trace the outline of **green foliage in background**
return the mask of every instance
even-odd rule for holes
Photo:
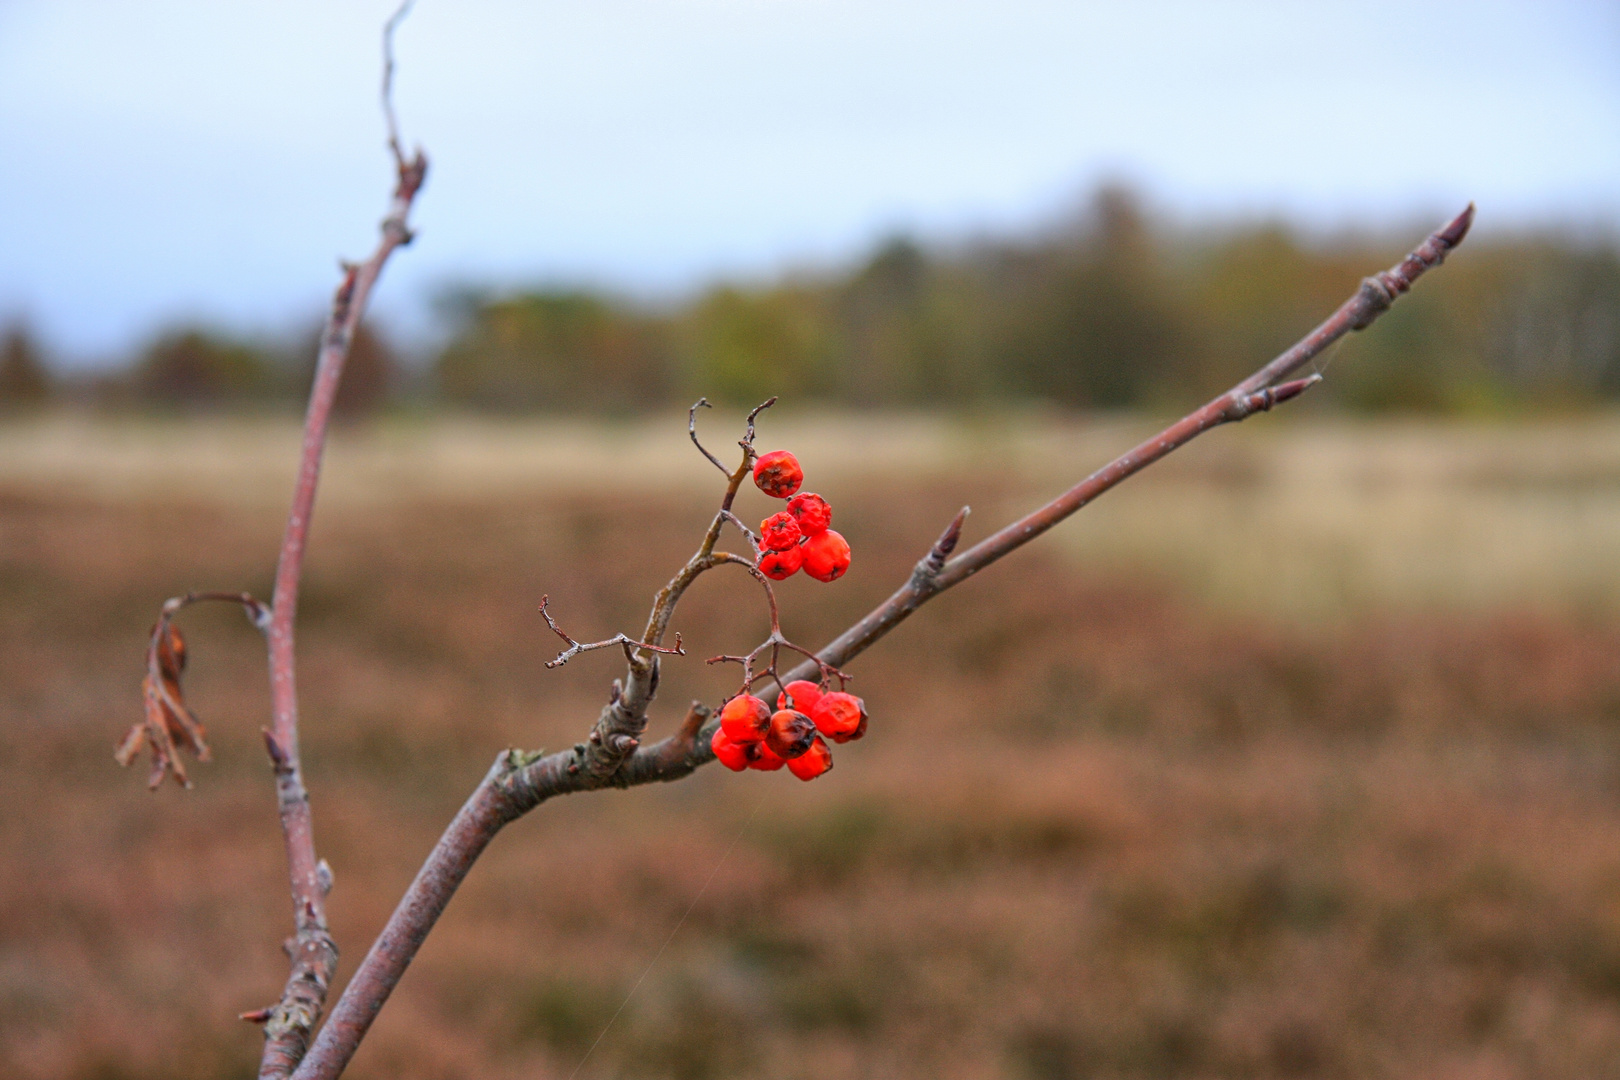
[[[754,284],[723,282],[677,304],[640,304],[599,291],[558,289],[498,294],[463,290],[445,297],[446,343],[412,371],[403,370],[386,343],[367,331],[356,342],[339,412],[360,416],[398,398],[488,411],[625,414],[689,403],[699,396],[743,406],[771,395],[844,407],[962,408],[1031,403],[1078,409],[1187,406],[1223,390],[1299,338],[1350,295],[1363,275],[1394,263],[1422,233],[1419,225],[1380,238],[1352,233],[1313,239],[1274,221],[1216,227],[1156,223],[1127,189],[1098,190],[1079,214],[1029,237],[926,247],[904,237],[888,238],[857,266]],[[1426,279],[1368,332],[1353,335],[1322,361],[1333,375],[1312,401],[1363,411],[1417,411],[1474,414],[1578,407],[1620,400],[1620,247],[1613,236],[1582,237],[1547,231],[1495,236],[1481,228],[1440,273]],[[181,326],[154,339],[121,375],[102,379],[80,395],[157,407],[216,407],[265,402],[296,409],[309,384],[315,339],[279,345]],[[0,408],[37,402],[51,390],[25,327],[16,326],[0,358]]]
[[[647,407],[668,399],[672,386],[674,354],[668,332],[653,319],[584,292],[550,292],[486,301],[468,298],[455,304],[458,332],[436,362],[437,390],[444,400],[496,410],[617,411]]]
[[[163,336],[152,342],[138,359],[130,381],[133,391],[142,399],[191,405],[218,404],[266,397],[280,388],[277,369],[264,351],[249,343],[198,329],[183,329]]]
[[[1035,239],[928,250],[904,238],[891,239],[853,270],[756,286],[720,285],[669,311],[581,293],[538,293],[465,303],[456,336],[437,363],[442,396],[464,404],[517,409],[618,409],[685,401],[699,395],[741,406],[773,393],[860,407],[1036,402],[1074,408],[1182,406],[1220,391],[1296,340],[1349,296],[1362,275],[1393,263],[1417,234],[1386,242],[1357,235],[1312,241],[1275,222],[1209,230],[1155,227],[1129,191],[1105,187],[1078,218]],[[1368,332],[1348,339],[1326,396],[1356,410],[1482,411],[1602,402],[1620,398],[1620,255],[1612,243],[1581,243],[1560,235],[1527,235],[1504,239],[1475,239]]]
[[[41,361],[38,347],[25,327],[18,322],[7,327],[0,334],[0,410],[12,410],[32,407],[44,401],[49,393],[48,377]]]

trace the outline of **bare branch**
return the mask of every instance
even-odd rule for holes
[[[633,661],[630,682],[613,697],[588,742],[551,755],[504,752],[443,835],[334,1008],[294,1080],[332,1080],[342,1071],[419,947],[482,850],[503,826],[552,797],[584,791],[680,779],[714,758],[709,739],[718,724],[695,704],[677,734],[646,747],[626,732],[603,737],[611,709],[639,736],[656,683],[656,662],[639,669]],[[1315,385],[1316,377],[1275,385],[1350,330],[1363,328],[1465,237],[1474,210],[1471,206],[1391,270],[1366,280],[1356,295],[1302,341],[1238,385],[1103,468],[1056,499],[952,559],[968,509],[957,514],[899,591],[783,679],[787,681],[835,669],[866,649],[933,596],[962,581],[1048,529],[1120,482],[1211,428],[1273,407]],[[657,624],[696,574],[722,562],[747,560],[711,551],[724,517],[717,515],[703,548],[658,596],[644,641],[656,641]],[[749,656],[784,647],[800,651],[774,634]],[[742,477],[733,472],[725,510]],[[610,762],[606,771],[591,763]]]
[[[845,664],[891,630],[929,598],[961,582],[1050,529],[1110,489],[1213,427],[1241,419],[1298,395],[1320,380],[1314,377],[1274,387],[1275,381],[1290,375],[1349,332],[1367,327],[1427,269],[1440,265],[1447,253],[1460,244],[1473,220],[1473,204],[1433,234],[1393,268],[1364,280],[1357,293],[1299,342],[1239,384],[1100,469],[1052,501],[944,563],[936,574],[912,577],[901,589],[822,649],[820,655],[831,663]],[[802,664],[792,677],[811,671]]]
[[[676,645],[671,648],[638,641],[621,632],[610,639],[591,643],[582,643],[574,639],[561,629],[551,616],[548,609],[549,595],[543,595],[539,610],[549,627],[569,645],[555,660],[544,665],[549,669],[560,667],[577,654],[618,645],[623,647],[627,658],[631,658],[634,650],[645,650],[656,653],[682,656],[686,655],[682,647],[680,633],[676,633]]]
[[[334,298],[322,337],[304,427],[300,465],[291,509],[278,560],[270,623],[267,628],[273,720],[265,739],[273,764],[293,898],[295,934],[286,944],[292,967],[281,997],[265,1024],[265,1043],[260,1072],[262,1080],[279,1080],[290,1075],[302,1060],[336,970],[338,950],[329,932],[308,796],[303,780],[299,752],[294,627],[302,568],[330,416],[352,340],[382,270],[395,249],[411,242],[408,215],[426,176],[428,161],[420,148],[408,159],[401,148],[392,104],[393,32],[410,7],[408,0],[384,26],[383,104],[397,176],[391,204],[381,225],[378,245],[363,263],[347,266]]]
[[[772,633],[780,633],[780,623],[779,612],[773,588],[769,580],[754,562],[729,552],[716,552],[711,560],[714,565],[738,565],[747,571],[761,586],[764,591],[768,605]]]

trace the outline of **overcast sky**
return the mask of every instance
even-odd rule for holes
[[[897,228],[943,237],[1026,226],[1059,214],[1102,176],[1136,181],[1162,209],[1181,215],[1283,214],[1313,227],[1437,218],[1477,199],[1482,232],[1550,219],[1587,228],[1620,222],[1620,4],[1610,0],[1204,3],[977,0],[422,0],[399,34],[398,104],[407,139],[427,146],[434,168],[419,207],[420,242],[390,265],[378,303],[397,328],[421,328],[433,293],[457,279],[494,283],[584,281],[655,294],[691,288],[715,277],[846,258]],[[335,259],[368,250],[390,181],[377,104],[378,30],[392,3],[364,0],[287,0],[258,4],[196,0],[0,0],[0,317],[23,314],[77,361],[108,355],[174,319],[204,317],[237,328],[275,329],[318,313],[335,278]]]

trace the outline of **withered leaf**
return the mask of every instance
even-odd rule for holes
[[[165,620],[154,626],[148,654],[149,670],[142,682],[143,716],[131,729],[116,749],[114,758],[125,767],[145,748],[152,754],[147,784],[153,789],[160,785],[165,775],[171,775],[183,787],[190,786],[176,747],[183,746],[203,762],[210,757],[203,726],[184,703],[179,678],[186,665],[186,647],[178,629]]]

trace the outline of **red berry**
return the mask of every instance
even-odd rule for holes
[[[822,691],[817,683],[804,680],[797,680],[789,683],[783,688],[785,692],[778,695],[777,704],[778,709],[793,708],[808,715],[813,715],[815,709],[822,696]],[[787,699],[792,698],[791,704]]]
[[[836,739],[842,736],[847,738],[860,728],[866,716],[864,701],[854,695],[839,691],[825,694],[811,712],[812,720],[821,733]]]
[[[800,779],[806,781],[812,780],[830,770],[833,764],[830,750],[818,736],[807,752],[802,755],[787,762],[788,768]]]
[[[768,731],[765,736],[765,745],[779,756],[790,761],[806,752],[816,737],[816,729],[809,717],[796,710],[782,709],[773,714]]]
[[[741,771],[748,767],[751,755],[749,745],[739,744],[728,738],[722,728],[716,730],[711,740],[711,747],[717,759],[727,768],[733,771]]]
[[[727,701],[720,711],[720,728],[733,743],[757,742],[763,738],[770,724],[772,710],[765,701],[752,695],[742,694]]]
[[[787,499],[800,489],[803,479],[803,471],[794,455],[787,451],[774,451],[761,456],[758,460],[753,473],[756,485],[766,494],[776,498]]]
[[[787,762],[770,749],[764,742],[752,744],[752,748],[757,750],[757,755],[748,762],[748,768],[763,771],[776,771],[783,767]]]
[[[772,580],[783,580],[791,576],[799,570],[804,560],[803,545],[790,548],[784,551],[767,551],[759,558],[758,569]]]
[[[795,547],[801,539],[801,531],[799,523],[790,512],[784,511],[772,515],[761,522],[762,547],[774,551],[783,551]]]
[[[830,527],[831,517],[830,505],[819,494],[802,492],[789,499],[787,510],[796,520],[804,536],[811,536],[824,532]]]
[[[846,734],[837,734],[830,736],[835,743],[842,744],[862,738],[866,732],[868,724],[867,714],[863,710],[857,727],[852,731]]]
[[[850,565],[850,546],[838,532],[829,529],[811,536],[800,546],[803,553],[803,567],[807,574],[819,581],[830,582],[842,576]]]

